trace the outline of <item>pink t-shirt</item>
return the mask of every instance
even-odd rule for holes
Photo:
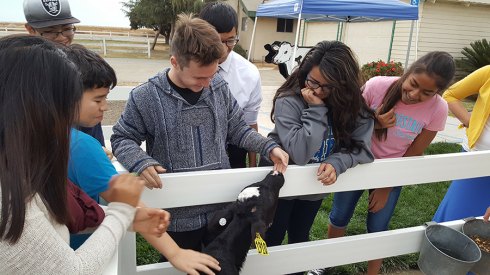
[[[394,107],[396,118],[396,126],[388,128],[386,140],[382,141],[378,140],[373,133],[371,149],[376,159],[387,158],[402,157],[423,128],[430,131],[440,131],[444,129],[448,113],[447,103],[439,95],[435,95],[432,99],[420,103],[407,105],[400,100]],[[363,95],[368,105],[373,109],[377,109],[383,99],[391,84],[396,81],[400,77],[394,77],[378,76],[370,79],[365,85]]]

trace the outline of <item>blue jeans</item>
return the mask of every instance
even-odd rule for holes
[[[357,191],[339,192],[334,194],[333,206],[329,216],[331,225],[337,228],[346,228],[352,217],[356,206],[364,190],[355,190]],[[388,226],[393,213],[401,191],[401,187],[393,187],[384,208],[375,213],[368,212],[367,221],[367,233],[384,231],[388,230]],[[370,194],[373,190],[369,190]]]

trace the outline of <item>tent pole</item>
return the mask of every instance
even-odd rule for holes
[[[396,25],[396,20],[393,20],[392,28],[392,32],[390,41],[389,50],[388,54],[387,63],[390,62],[392,50],[393,43],[395,31]]]
[[[343,22],[340,22],[340,30],[339,37],[338,41],[343,42],[342,36],[343,34],[344,25]]]
[[[291,57],[290,63],[291,61],[291,69],[295,68],[294,67],[294,65],[297,49],[297,44],[299,39],[299,35],[301,20],[301,13],[300,11],[298,18],[297,28],[296,32],[294,45],[292,59]],[[291,74],[292,72],[293,71],[289,72]]]
[[[247,60],[249,60],[250,62],[251,53],[253,45],[254,39],[256,28],[257,23],[258,19],[258,16],[255,16],[254,25],[252,33],[252,36],[249,48]]]
[[[406,58],[404,66],[404,71],[408,70],[407,69],[410,54],[412,38],[414,26],[415,20],[412,20],[411,25],[409,37],[409,41],[408,42]]]
[[[338,23],[336,37],[336,41],[339,41],[339,36],[340,26],[341,22],[339,21]]]

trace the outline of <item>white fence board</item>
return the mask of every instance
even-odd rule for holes
[[[377,160],[373,163],[360,165],[349,170],[339,177],[338,181],[333,185],[325,187],[316,181],[316,170],[319,165],[297,166],[290,166],[285,174],[286,183],[281,190],[280,197],[319,193],[323,193],[427,183],[455,179],[489,176],[490,152],[471,152],[417,157]],[[261,256],[254,250],[250,251],[241,274],[283,274],[323,267],[335,266],[412,253],[419,251],[425,228],[424,225],[403,229],[295,244],[279,246],[269,248],[269,256]],[[251,183],[261,180],[271,169],[266,167],[252,168],[166,174],[160,176],[164,183],[163,189],[145,190],[141,200],[151,207],[164,208],[233,201],[242,188]],[[123,239],[119,249],[119,259],[118,274],[138,274],[142,275],[171,274],[183,274],[168,263],[160,263],[136,267],[135,234],[129,233]],[[441,224],[460,230],[465,221],[459,220]],[[119,163],[114,162],[119,173],[127,172]]]
[[[473,152],[469,153],[460,153],[391,159],[376,160],[372,163],[360,165],[350,169],[339,177],[335,184],[328,186],[324,186],[316,180],[316,172],[318,165],[297,166],[293,165],[289,166],[285,174],[286,182],[280,193],[280,197],[337,192],[365,189],[418,184],[473,177],[490,176],[490,170],[487,165],[490,161],[490,152]],[[153,207],[165,208],[234,201],[238,193],[246,186],[263,178],[272,169],[268,167],[233,169],[207,171],[161,174],[160,177],[164,185],[163,189],[145,190],[142,196],[142,201]],[[122,173],[126,171],[119,163],[114,163],[118,171]]]

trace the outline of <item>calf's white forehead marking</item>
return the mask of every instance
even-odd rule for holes
[[[238,195],[238,200],[241,202],[245,201],[245,200],[255,196],[256,197],[260,196],[259,187],[249,187],[245,189]]]

